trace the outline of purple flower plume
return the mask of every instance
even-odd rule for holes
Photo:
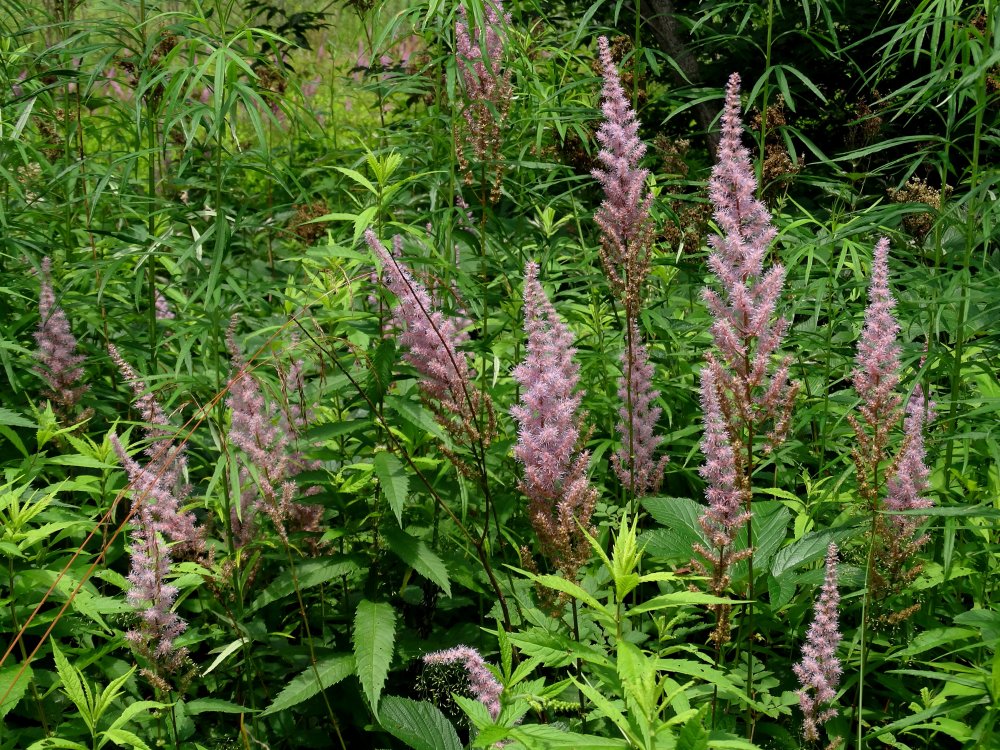
[[[180,509],[189,491],[184,481],[186,462],[183,447],[173,440],[174,429],[159,404],[143,382],[114,346],[109,345],[110,355],[136,395],[136,405],[145,423],[144,432],[149,444],[145,450],[147,461],[145,467],[130,456],[116,434],[112,434],[111,443],[128,476],[133,500],[134,528],[131,539],[128,602],[139,611],[139,626],[125,635],[140,651],[146,653],[169,672],[177,669],[186,652],[175,648],[173,641],[187,626],[172,609],[177,593],[176,588],[166,584],[173,556],[195,554],[203,549],[204,542],[191,514]]]
[[[176,316],[165,296],[157,289],[155,292],[155,316],[157,320],[165,321],[175,319]]]
[[[459,6],[460,20],[456,22],[455,30],[457,67],[464,87],[466,102],[462,112],[465,128],[457,144],[457,156],[468,183],[472,182],[472,174],[466,154],[466,148],[471,147],[474,157],[483,162],[494,161],[491,200],[496,201],[499,197],[499,185],[502,174],[502,132],[512,99],[511,70],[503,70],[503,59],[507,33],[505,27],[511,24],[510,14],[504,11],[502,0],[484,0],[484,25],[471,28],[465,6]]]
[[[727,88],[718,156],[709,184],[709,191],[714,210],[714,218],[722,233],[709,238],[710,247],[709,266],[721,284],[722,294],[706,288],[704,298],[715,320],[712,326],[713,340],[725,366],[720,372],[720,386],[732,394],[732,406],[745,424],[758,423],[771,419],[775,423],[768,440],[771,447],[783,438],[795,389],[788,381],[788,361],[783,362],[769,379],[768,370],[772,358],[779,348],[787,326],[785,318],[774,319],[784,280],[784,269],[779,263],[764,271],[763,260],[777,231],[765,206],[755,196],[757,185],[748,150],[740,143],[743,129],[740,113],[739,75],[732,74]]]
[[[468,675],[469,687],[472,693],[488,710],[494,720],[498,717],[501,709],[500,698],[503,691],[503,687],[487,666],[481,655],[476,649],[466,646],[457,646],[449,649],[426,654],[423,658],[424,663],[428,665],[445,665],[459,663],[464,667]]]
[[[841,665],[836,653],[842,637],[838,621],[838,609],[840,597],[837,585],[837,547],[833,543],[828,548],[825,579],[819,600],[815,603],[813,623],[809,627],[801,661],[792,667],[802,687],[798,692],[800,704],[803,714],[803,736],[806,741],[813,742],[819,739],[819,727],[837,714],[837,710],[829,705],[836,697],[836,690],[842,671]]]
[[[629,321],[630,329],[622,359],[624,376],[619,379],[618,395],[622,402],[617,429],[623,443],[612,459],[612,465],[620,481],[637,497],[658,489],[662,479],[664,467],[668,460],[667,455],[654,461],[654,453],[663,439],[653,433],[662,409],[653,405],[660,393],[652,388],[653,366],[649,363],[647,349],[642,342],[638,327],[634,321]]]
[[[48,390],[43,394],[64,414],[70,412],[77,404],[88,389],[87,385],[79,383],[84,373],[81,365],[86,357],[77,351],[77,342],[71,331],[67,317],[56,301],[51,281],[51,261],[47,256],[42,262],[40,277],[39,312],[40,322],[34,337],[38,346],[35,356],[39,364],[34,370],[47,382]]]
[[[581,435],[578,409],[583,395],[578,391],[579,367],[574,360],[573,335],[559,318],[538,280],[539,265],[529,261],[525,269],[524,292],[524,314],[527,339],[525,359],[513,370],[513,377],[522,388],[520,402],[510,410],[519,426],[514,456],[525,468],[520,487],[529,500],[529,517],[538,537],[542,552],[560,568],[568,578],[573,578],[581,565],[589,558],[590,545],[580,528],[588,529],[597,494],[590,485],[586,473],[590,452],[577,450]]]
[[[401,332],[399,342],[405,350],[404,359],[421,374],[420,386],[441,422],[448,428],[460,427],[460,431],[470,438],[488,441],[493,433],[492,407],[487,397],[474,386],[474,374],[469,364],[468,356],[459,348],[470,339],[465,330],[467,323],[464,319],[448,316],[436,308],[426,287],[414,278],[406,264],[399,259],[401,252],[401,237],[394,238],[395,253],[390,254],[371,229],[365,233],[366,241],[382,266],[382,282],[398,299],[392,311],[393,323]],[[485,416],[486,424],[478,425],[481,416]]]
[[[926,453],[923,434],[924,422],[932,418],[934,403],[927,404],[922,390],[918,385],[907,405],[904,426],[904,443],[892,474],[887,483],[886,509],[890,511],[905,511],[929,508],[933,506],[932,500],[921,495],[927,490],[929,470],[925,461]],[[914,540],[916,529],[923,521],[924,517],[908,515],[897,515],[890,517],[896,533],[903,544],[912,544],[914,551],[926,541],[926,536]]]
[[[636,317],[641,295],[641,286],[649,270],[649,252],[653,237],[653,224],[650,214],[652,195],[646,188],[648,170],[639,168],[638,163],[647,148],[638,136],[639,122],[621,84],[618,72],[613,62],[607,37],[601,36],[598,41],[601,65],[603,70],[602,111],[604,118],[596,137],[601,146],[598,156],[601,166],[592,170],[592,174],[601,184],[605,197],[594,218],[601,231],[601,260],[613,290],[622,297],[630,319]]]

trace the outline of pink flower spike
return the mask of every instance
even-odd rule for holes
[[[443,665],[459,663],[465,668],[468,676],[470,691],[488,710],[494,720],[499,716],[501,708],[500,699],[503,692],[503,687],[490,670],[477,650],[467,646],[457,646],[450,649],[429,653],[423,656],[424,663],[428,665]]]
[[[792,667],[802,686],[798,693],[803,716],[803,736],[806,741],[813,742],[819,739],[818,727],[838,714],[830,705],[836,696],[836,690],[842,671],[841,665],[836,653],[842,637],[839,627],[838,609],[840,598],[837,582],[837,547],[830,543],[826,560],[826,573],[819,600],[815,603],[813,623],[809,627],[801,661]]]
[[[35,356],[39,364],[33,369],[47,382],[48,390],[44,393],[63,415],[73,410],[89,387],[81,382],[84,372],[81,366],[86,358],[77,351],[77,342],[70,329],[69,322],[63,310],[57,303],[51,281],[51,261],[47,256],[42,262],[40,277],[39,312],[40,322],[34,335],[38,348]]]

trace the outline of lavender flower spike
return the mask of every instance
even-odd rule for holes
[[[397,256],[401,255],[401,237],[394,238],[395,252],[390,254],[371,229],[365,233],[366,241],[382,266],[382,282],[398,299],[392,313],[394,325],[402,331],[399,341],[406,350],[403,358],[421,374],[420,387],[430,401],[440,421],[450,428],[458,425],[467,437],[489,441],[493,432],[493,411],[489,399],[473,385],[474,375],[467,356],[460,348],[468,339],[463,319],[447,316],[436,308],[426,288],[414,278],[408,267]],[[486,424],[478,424],[481,412],[485,413]]]
[[[929,470],[925,462],[926,454],[923,435],[924,422],[933,416],[933,403],[927,404],[922,390],[918,385],[907,404],[904,428],[905,435],[904,442],[893,473],[887,483],[886,509],[890,511],[903,511],[929,508],[934,504],[930,499],[922,496],[928,485]],[[914,534],[925,518],[908,515],[894,515],[891,519],[899,538],[914,550],[926,542],[926,536],[913,540]]]
[[[838,714],[829,704],[834,700],[842,669],[836,654],[842,635],[839,629],[838,610],[840,597],[837,585],[837,547],[831,543],[826,560],[826,574],[819,601],[815,604],[813,621],[808,630],[806,643],[803,647],[803,656],[801,661],[792,667],[802,686],[798,693],[803,716],[803,735],[805,740],[811,742],[819,740],[819,726]]]
[[[650,214],[652,195],[645,187],[648,171],[637,166],[647,147],[638,137],[639,122],[622,87],[618,72],[613,62],[607,37],[601,36],[598,41],[604,80],[602,92],[602,110],[604,118],[596,137],[602,148],[597,156],[602,166],[591,171],[593,175],[601,184],[606,197],[595,214],[595,220],[601,230],[601,260],[613,290],[623,298],[629,318],[634,318],[638,310],[641,286],[649,270],[649,251],[653,236],[653,224]]]
[[[83,376],[82,364],[86,357],[77,352],[77,342],[71,331],[65,312],[57,305],[51,281],[51,260],[47,257],[42,260],[40,279],[39,312],[40,320],[38,329],[34,335],[38,348],[35,356],[39,363],[35,370],[48,384],[48,389],[44,394],[64,414],[69,412],[75,407],[89,387],[79,382]]]
[[[900,381],[900,348],[897,342],[899,325],[892,311],[896,304],[889,287],[889,270],[888,263],[889,241],[883,237],[877,243],[874,251],[864,327],[857,347],[856,366],[852,375],[855,389],[862,400],[859,410],[864,421],[871,429],[872,434],[867,434],[853,416],[848,417],[858,440],[854,457],[862,483],[862,494],[870,505],[874,506],[878,489],[866,477],[868,472],[884,460],[890,431],[896,420],[901,398],[895,390]]]
[[[472,693],[488,710],[494,720],[498,717],[501,709],[500,700],[503,688],[486,664],[479,652],[475,649],[467,646],[458,646],[453,648],[426,654],[423,658],[424,663],[428,665],[444,665],[456,663],[462,663],[468,675],[469,687]]]
[[[597,495],[586,477],[589,452],[576,452],[581,435],[577,412],[582,394],[576,390],[579,379],[579,367],[574,360],[573,335],[557,315],[538,279],[538,264],[529,261],[525,269],[524,292],[524,312],[527,341],[525,358],[512,372],[522,389],[520,403],[510,410],[519,426],[515,457],[524,467],[524,477],[519,486],[529,499],[529,517],[539,539],[542,552],[562,569],[567,578],[573,578],[581,565],[589,558],[590,547],[578,524],[588,529]]]
[[[618,395],[623,404],[618,411],[620,420],[617,428],[623,444],[612,458],[612,465],[620,481],[637,497],[658,489],[662,479],[664,467],[668,460],[667,455],[654,462],[654,453],[663,439],[653,433],[662,409],[653,405],[659,393],[652,388],[653,367],[649,364],[647,351],[641,340],[638,326],[631,319],[627,347],[622,356],[624,375],[619,381]]]

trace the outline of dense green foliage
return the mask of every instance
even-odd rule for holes
[[[0,10],[0,584],[0,748],[462,747],[555,748],[798,748],[803,747],[1000,748],[1000,536],[999,343],[1000,13],[991,0],[691,2],[511,4],[503,60],[513,93],[495,143],[481,161],[465,145],[463,80],[455,57],[457,2],[327,4],[118,0],[8,0]],[[786,440],[771,454],[751,435],[752,524],[734,542],[754,555],[733,565],[721,599],[693,563],[705,501],[698,374],[712,346],[707,239],[716,232],[706,191],[726,78],[741,72],[748,146],[778,234],[767,259],[788,269],[776,315],[791,322],[781,348],[799,385]],[[595,177],[601,89],[596,37],[606,34],[643,127],[655,236],[638,325],[651,354],[666,472],[656,494],[637,498],[614,474],[625,311],[602,270],[594,213],[603,197]],[[598,491],[588,560],[574,577],[541,555],[514,453],[519,427],[509,412],[523,394],[511,371],[525,357],[522,286],[526,261],[538,261],[542,285],[575,338],[590,483]],[[858,401],[851,379],[876,240],[891,238],[890,277],[900,327],[902,403],[919,385],[937,405],[926,435],[932,508],[919,514],[928,539],[897,576],[872,566],[887,516],[865,505],[852,457]],[[402,234],[403,259],[445,313],[469,319],[467,351],[481,400],[459,424],[421,391],[420,375],[389,320],[396,299],[377,280],[366,228],[388,245]],[[170,609],[186,624],[173,659],[156,651],[141,603],[125,599],[144,515],[159,502],[136,482],[112,443],[116,434],[139,465],[164,467],[165,433],[187,456],[173,491],[201,529],[201,545],[183,545],[161,527],[155,549],[170,549]],[[803,740],[796,674],[830,542],[840,547],[840,686],[818,744]],[[79,345],[86,393],[68,400],[39,372],[37,333],[53,316],[38,308],[47,282]],[[474,694],[462,667],[424,665],[423,655],[462,644],[477,648],[504,689],[497,717]],[[238,378],[249,371],[258,383],[256,446],[239,443]],[[152,393],[172,427],[155,434],[143,398]],[[729,641],[710,641],[720,607],[732,610]],[[142,383],[116,367],[107,346],[115,345]],[[886,455],[905,449],[902,428],[894,423]],[[484,23],[483,2],[467,3],[469,24]],[[882,486],[895,464],[868,466]]]

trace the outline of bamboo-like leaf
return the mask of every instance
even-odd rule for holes
[[[426,701],[419,701],[397,696],[385,696],[379,714],[379,722],[385,730],[415,750],[461,750],[462,746],[455,729],[451,723],[437,707]]]
[[[395,612],[390,604],[372,602],[366,599],[359,603],[355,616],[353,634],[356,664],[356,672],[374,712],[378,713],[378,702],[393,656],[395,637]]]
[[[274,700],[259,716],[265,716],[290,708],[305,701],[344,679],[354,671],[354,657],[350,655],[339,655],[321,660],[316,665],[315,671],[311,665],[290,681],[281,691]]]

